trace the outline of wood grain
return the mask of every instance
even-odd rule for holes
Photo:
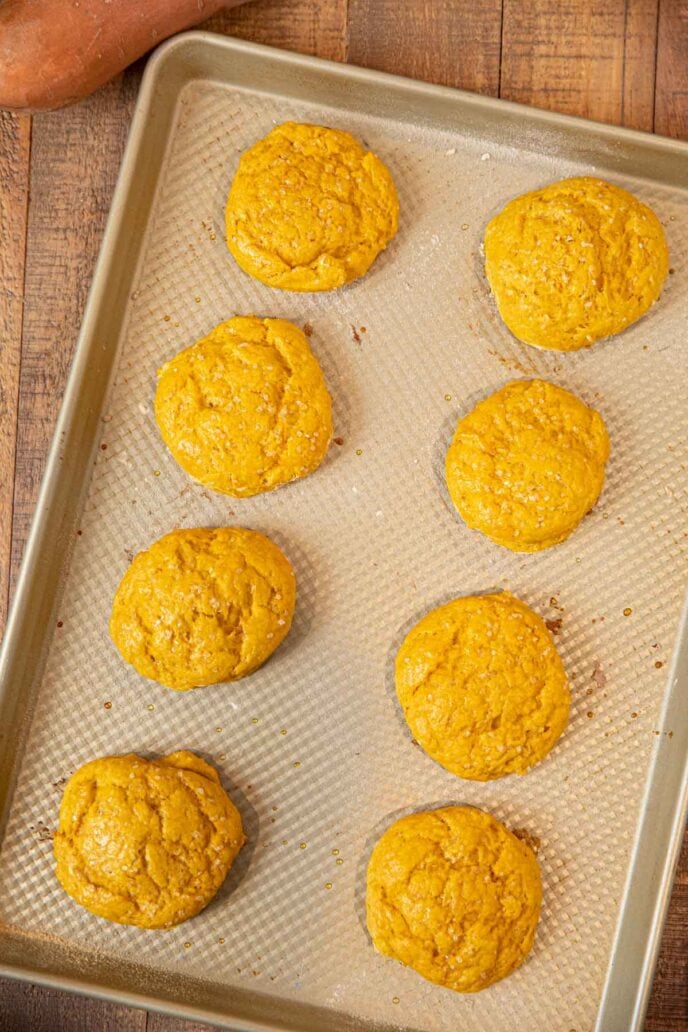
[[[70,995],[54,990],[39,988],[28,984],[5,980],[1,983],[2,991],[0,998],[0,1029],[4,1032],[146,1032],[147,1016],[145,1011],[120,1007],[97,1000]]]
[[[659,11],[654,129],[658,133],[683,139],[688,139],[688,3],[683,0],[661,0]]]
[[[23,311],[23,298],[29,175],[31,118],[0,112],[0,429],[0,633],[4,626],[9,598],[13,500],[14,496],[15,460]]]
[[[632,109],[640,118],[646,104],[652,106],[654,83],[654,40],[646,37],[649,24],[653,25],[650,0],[608,0],[603,4],[527,2],[504,0],[500,96],[527,104],[620,125],[624,116],[624,63],[627,56],[630,75],[628,94],[633,96]],[[642,63],[637,59],[640,45],[644,56]],[[651,73],[645,68],[649,61]]]
[[[645,1025],[645,1032],[686,1032],[688,1026],[688,836],[686,836],[671,899]]]
[[[498,91],[502,8],[501,0],[378,0],[349,0],[349,59],[352,63],[422,79],[429,82],[458,87],[495,96]]]
[[[298,3],[286,3],[282,0],[263,0],[259,3],[250,3],[231,11],[222,12],[214,17],[203,27],[225,34],[324,58],[343,61],[347,58],[347,0],[302,0]]]
[[[624,51],[620,124],[630,128],[652,131],[654,124],[654,104],[656,69],[659,0],[627,0],[625,7],[624,40]]]
[[[262,0],[215,16],[207,28],[293,50],[377,68],[601,120],[688,139],[688,2],[684,0],[611,0],[596,4],[583,0],[281,0]],[[28,120],[16,122],[0,115],[0,451],[0,620],[7,589],[7,553],[17,428],[13,545],[14,569],[22,548],[119,163],[139,74],[136,68],[77,108],[35,118],[32,147]],[[205,1026],[0,981],[0,1029],[15,1032],[200,1032]],[[683,852],[665,931],[645,1032],[688,1032],[688,846]],[[27,226],[26,280],[24,289],[24,238]]]
[[[67,110],[34,116],[33,123],[21,362],[10,582],[14,584],[70,362],[122,154],[140,73],[134,68],[80,104]]]

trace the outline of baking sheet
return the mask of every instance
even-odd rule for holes
[[[302,97],[294,58],[281,95],[230,82],[196,78],[180,94],[121,331],[115,380],[104,408],[96,457],[37,696],[0,855],[0,918],[6,927],[118,961],[135,960],[171,985],[177,977],[203,978],[234,992],[322,1007],[361,1029],[377,1024],[430,1031],[592,1029],[597,1014],[648,771],[660,731],[659,718],[685,581],[687,383],[684,336],[688,239],[684,188],[609,171],[601,151],[597,163],[568,160],[514,131],[513,139],[436,126],[430,109],[422,125]],[[65,777],[93,756],[128,751],[157,754],[181,748],[197,751],[216,765],[242,814],[250,841],[217,899],[199,918],[160,934],[112,925],[88,915],[65,895],[54,880],[50,838]],[[374,952],[364,927],[364,873],[371,846],[384,827],[403,812],[450,802],[473,803],[538,839],[546,898],[534,954],[514,976],[478,996],[462,997],[440,989]],[[428,609],[456,595],[497,587],[511,590],[553,623],[574,694],[570,727],[550,757],[526,777],[472,785],[443,771],[413,744],[394,698],[392,670],[395,651],[409,627]],[[479,250],[484,224],[514,194],[582,172],[608,175],[652,205],[667,229],[673,273],[657,307],[620,337],[571,356],[538,352],[514,341],[498,319],[484,278]],[[253,500],[228,500],[192,483],[164,451],[151,408],[157,367],[226,317],[246,313],[282,317],[312,328],[311,342],[333,394],[336,437],[323,468],[305,480]],[[299,597],[292,633],[268,664],[242,682],[179,695],[142,679],[122,663],[106,633],[112,595],[133,554],[173,527],[247,525],[272,535],[296,567]],[[399,235],[364,279],[334,294],[304,295],[277,293],[245,277],[225,250],[223,203],[241,151],[286,118],[349,128],[388,163],[397,184],[402,209]],[[515,556],[467,529],[453,512],[443,485],[442,464],[456,421],[482,397],[519,376],[541,376],[567,387],[601,410],[613,442],[605,490],[595,510],[566,543],[537,556]]]

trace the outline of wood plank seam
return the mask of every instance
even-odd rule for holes
[[[14,529],[13,519],[16,483],[16,466],[18,447],[19,403],[23,353],[22,347],[24,319],[30,196],[30,178],[33,119],[28,115],[28,138],[26,162],[26,185],[24,193],[23,210],[19,216],[23,221],[23,238],[19,255],[21,262],[21,280],[19,297],[18,318],[16,329],[19,348],[16,376],[11,406],[14,412],[15,424],[13,428],[8,427],[2,431],[14,435],[10,463],[6,472],[8,487],[6,503],[6,511],[9,515],[9,525],[4,531],[7,541],[5,560],[6,568],[4,572],[0,571],[0,580],[2,580],[2,597],[0,597],[0,637],[4,628],[10,604],[12,579],[10,575],[13,533]]]
[[[497,97],[502,97],[502,75],[503,53],[504,31],[505,7],[505,0],[501,0],[500,11],[499,45],[498,77],[497,88]]]
[[[628,28],[629,0],[624,0],[624,15],[623,32],[624,46],[621,75],[621,125],[625,125],[626,89],[627,60],[628,38]]]
[[[662,0],[658,0],[657,5],[655,31],[654,64],[653,89],[652,122],[652,132],[655,132],[657,101],[658,78],[659,66],[660,20]]]
[[[342,42],[342,56],[341,60],[346,63],[349,63],[350,36],[350,23],[351,11],[350,0],[344,0],[344,30]]]

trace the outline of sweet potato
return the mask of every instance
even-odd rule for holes
[[[221,8],[235,6],[244,0],[0,0],[0,108],[24,111],[54,108],[69,104],[89,94],[166,37],[205,20]]]

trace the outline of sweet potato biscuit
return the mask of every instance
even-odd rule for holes
[[[238,679],[256,670],[275,650],[289,631],[295,604],[295,578],[287,558],[271,540],[258,532],[239,528],[173,530],[135,557],[115,593],[109,631],[123,658],[142,675],[173,689],[182,690]]]
[[[269,286],[292,291],[319,291],[337,288],[363,275],[394,236],[398,226],[398,201],[395,186],[387,167],[347,132],[315,125],[288,122],[276,127],[243,154],[229,193],[226,210],[227,247],[243,270]]]
[[[175,356],[159,370],[154,412],[164,441],[181,467],[198,481],[219,492],[240,498],[267,491],[312,472],[321,464],[332,437],[331,401],[321,370],[304,334],[294,325],[284,320],[237,316],[221,324],[202,339]]]
[[[628,192],[599,178],[583,177],[564,180],[513,199],[488,225],[485,234],[485,270],[502,319],[517,338],[536,347],[568,351],[590,346],[594,341],[619,333],[642,316],[658,298],[668,271],[668,251],[663,228],[653,211]]]
[[[411,967],[428,980],[460,992],[477,992],[510,974],[522,964],[531,949],[539,917],[542,895],[539,865],[532,849],[488,813],[466,806],[451,806],[404,816],[385,831],[373,849],[367,872],[367,923],[374,945],[380,952]]]
[[[605,464],[609,454],[609,438],[601,416],[569,391],[538,379],[514,381],[491,395],[460,420],[446,458],[446,481],[453,503],[468,526],[477,529],[497,543],[516,552],[534,552],[554,545],[566,539],[596,502],[603,488]]]
[[[54,839],[57,878],[70,896],[94,914],[114,922],[153,929],[170,927],[195,916],[213,899],[245,840],[240,814],[223,789],[217,771],[193,753],[181,751],[152,762],[132,754],[96,759],[79,768],[67,783],[60,808],[59,827]]]
[[[452,773],[468,779],[485,781],[511,774],[524,774],[552,749],[568,722],[570,695],[566,674],[550,634],[542,620],[527,605],[506,592],[496,594],[458,598],[428,613],[408,633],[397,654],[395,672],[396,691],[414,739],[430,756]]]

